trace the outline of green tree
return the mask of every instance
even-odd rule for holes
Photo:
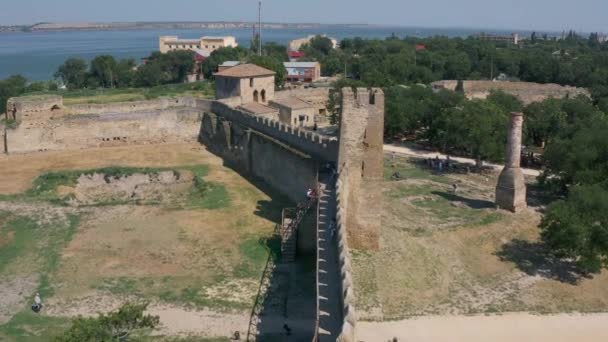
[[[84,88],[86,82],[87,64],[84,60],[76,58],[70,58],[63,63],[58,69],[54,75],[54,77],[60,79],[67,88],[72,89],[79,89]]]
[[[605,187],[596,184],[574,187],[567,199],[558,201],[549,206],[541,223],[542,239],[558,257],[574,259],[584,271],[595,273],[608,266],[608,192]]]
[[[443,140],[445,147],[452,147],[458,150],[464,151],[476,158],[479,164],[484,160],[500,160],[504,159],[507,136],[508,116],[506,111],[497,105],[487,100],[474,100],[472,101],[467,101],[460,107],[453,108],[446,111],[446,131]]]
[[[330,38],[318,35],[314,37],[313,37],[309,43],[307,44],[309,48],[310,48],[324,55],[328,55],[333,49],[333,44]],[[302,50],[306,50],[305,46]]]
[[[469,74],[471,70],[471,66],[469,58],[467,54],[463,52],[457,52],[447,57],[445,76],[445,78],[450,79],[465,79]]]
[[[211,78],[217,70],[219,65],[227,61],[242,61],[246,59],[249,54],[247,50],[241,47],[224,47],[216,50],[212,52],[210,56],[204,61],[202,66],[203,72],[206,78]]]
[[[101,55],[96,57],[91,61],[90,72],[91,77],[93,81],[98,85],[105,88],[105,87],[114,88],[117,76],[116,69],[116,61],[113,56],[107,55]]]
[[[605,114],[598,112],[592,116],[578,119],[561,130],[559,135],[549,143],[544,153],[545,169],[539,180],[546,188],[565,195],[570,187],[580,185],[589,185],[605,182],[608,177],[608,132],[608,120]]]
[[[142,329],[152,329],[158,326],[160,317],[144,314],[148,304],[137,304],[127,303],[116,311],[108,314],[101,314],[97,317],[93,318],[87,318],[79,317],[72,321],[72,325],[64,334],[55,338],[55,342],[75,342],[94,341],[99,342],[124,341],[128,341],[133,333]]]
[[[282,61],[270,56],[261,56],[253,55],[249,57],[249,63],[255,64],[261,67],[271,70],[275,72],[275,88],[282,88],[285,82],[286,70],[284,66]]]
[[[515,96],[501,91],[491,91],[489,97],[488,95],[487,100],[495,104],[503,109],[503,111],[508,113],[515,112],[521,112],[523,108],[523,104],[521,100]]]
[[[394,86],[385,89],[385,130],[387,134],[394,135],[407,132],[414,133],[422,129],[426,117],[432,115],[434,96],[432,90],[428,88],[420,86],[404,87],[406,86]]]
[[[6,110],[6,105],[9,98],[14,97],[21,95],[25,92],[27,83],[27,79],[20,75],[15,75],[0,81],[0,113],[4,113]]]
[[[134,82],[137,87],[153,87],[164,83],[168,80],[164,76],[159,62],[151,61],[146,64],[139,67],[136,73]]]
[[[562,109],[562,100],[551,98],[540,102],[536,102],[529,105],[524,109],[524,131],[527,144],[543,147],[563,129],[564,129],[567,123],[567,115]]]
[[[135,77],[135,71],[136,65],[134,59],[121,59],[117,64],[115,69],[116,71],[116,87],[123,88],[130,87],[134,85]]]

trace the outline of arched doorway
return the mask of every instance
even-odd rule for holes
[[[257,90],[255,90],[253,94],[254,103],[255,102],[259,102],[259,95]]]
[[[266,91],[263,89],[261,92],[261,99],[264,104],[266,101]]]

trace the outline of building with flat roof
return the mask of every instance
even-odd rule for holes
[[[242,104],[253,102],[265,104],[274,98],[275,84],[274,80],[275,72],[253,64],[241,64],[221,71],[214,74],[215,78],[216,92],[216,99],[222,99],[239,97]]]
[[[315,107],[311,104],[296,97],[289,97],[287,98],[274,100],[269,103],[271,107],[278,108],[279,112],[278,115],[281,122],[294,126],[307,127],[314,127],[316,111]]]
[[[516,45],[518,45],[520,39],[518,34],[517,33],[513,33],[510,35],[503,35],[489,34],[483,33],[476,36],[474,37],[480,40],[499,42],[505,42],[510,43]]]
[[[181,39],[177,36],[161,36],[159,39],[159,50],[162,54],[170,51],[189,50],[191,51],[200,50],[196,53],[206,54],[207,57],[214,51],[223,47],[237,47],[238,45],[235,37],[231,36],[218,37],[214,36],[205,36],[198,39]]]
[[[319,62],[283,62],[286,70],[286,82],[303,82],[308,83],[316,81],[321,77],[321,67]]]
[[[253,115],[266,117],[270,118],[274,120],[279,120],[279,111],[278,109],[255,102],[249,102],[251,103],[246,103],[239,106],[237,108]]]

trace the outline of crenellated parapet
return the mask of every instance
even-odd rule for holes
[[[336,161],[337,157],[339,144],[337,138],[320,134],[308,129],[292,126],[276,120],[266,117],[253,115],[235,108],[223,101],[213,101],[209,111],[224,120],[234,122],[260,132],[274,138],[303,152],[309,154],[320,161]]]

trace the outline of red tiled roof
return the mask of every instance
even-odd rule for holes
[[[271,76],[275,75],[275,72],[261,67],[254,64],[241,64],[236,66],[235,66],[216,73],[215,72],[215,76],[226,77],[241,78],[254,77],[267,76]]]
[[[290,58],[300,58],[305,56],[304,52],[298,51],[292,51],[288,54]]]

